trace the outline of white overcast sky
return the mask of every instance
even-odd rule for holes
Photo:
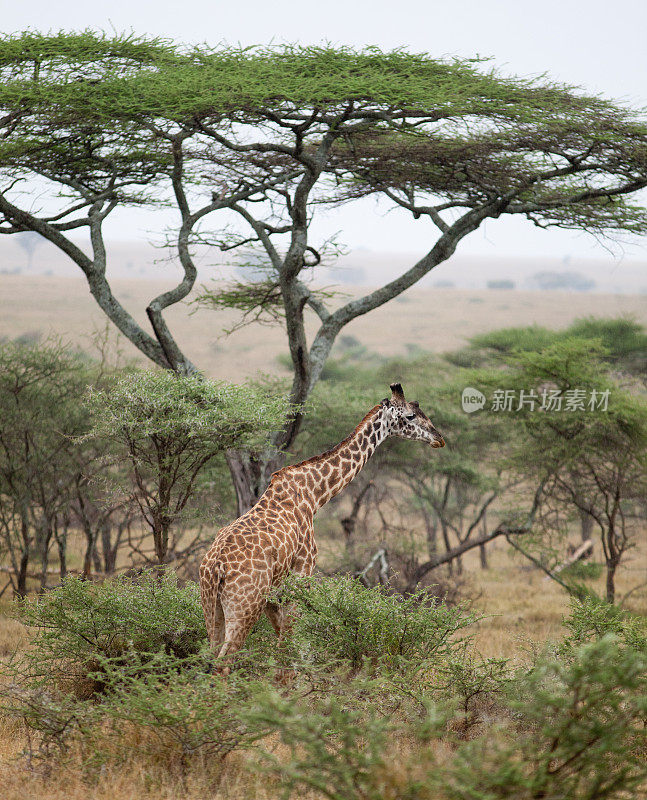
[[[42,31],[93,29],[124,31],[168,37],[187,44],[204,41],[247,45],[285,42],[342,44],[360,47],[369,43],[387,49],[403,47],[435,56],[490,56],[504,72],[525,75],[547,74],[554,79],[642,107],[647,106],[647,4],[642,0],[463,0],[374,0],[365,3],[360,0],[236,0],[177,0],[173,3],[144,0],[112,0],[104,4],[77,0],[0,0],[0,27],[5,34],[30,28]],[[609,257],[608,253],[588,237],[565,231],[540,231],[520,219],[492,222],[463,241],[460,252],[471,255]],[[356,208],[337,211],[316,227],[319,234],[340,230],[342,239],[350,246],[389,251],[423,251],[429,248],[432,231],[421,222],[382,213],[372,201]],[[112,226],[112,236],[123,240],[145,235],[144,230],[158,228],[158,219],[122,217]],[[645,259],[644,243],[636,240],[615,249],[616,258]]]

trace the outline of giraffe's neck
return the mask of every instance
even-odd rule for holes
[[[388,426],[383,407],[379,404],[371,410],[352,433],[336,447],[327,452],[289,468],[290,477],[299,490],[303,498],[311,506],[313,514],[352,481],[388,434]]]

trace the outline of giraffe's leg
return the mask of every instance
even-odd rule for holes
[[[290,631],[293,622],[294,612],[294,605],[278,605],[268,602],[265,608],[265,612],[279,639],[280,643]]]
[[[290,634],[295,618],[296,609],[294,604],[287,604],[279,605],[267,603],[265,611],[279,639],[279,650],[285,640]],[[311,537],[309,541],[310,546],[304,548],[302,552],[298,554],[293,563],[292,568],[292,573],[303,576],[310,576],[313,572],[316,553],[316,545]],[[278,674],[279,683],[289,684],[296,675],[295,669],[283,667]],[[301,653],[301,658],[305,654]]]
[[[223,611],[219,598],[211,598],[205,603],[203,599],[203,604],[205,615],[205,620],[210,647],[214,653],[218,653],[224,640],[225,623]]]
[[[214,625],[212,635],[210,639],[211,646],[214,653],[217,653],[221,647],[225,637],[225,619],[221,603],[218,597],[215,603]]]
[[[219,658],[230,657],[240,649],[253,626],[262,614],[265,604],[265,595],[269,587],[260,586],[245,577],[239,577],[226,586],[220,596],[224,617],[224,640],[218,654]]]
[[[217,653],[221,646],[224,638],[224,616],[219,594],[220,579],[215,568],[208,566],[200,570],[200,584],[201,598],[208,638],[213,652]]]
[[[238,615],[224,616],[224,640],[218,654],[218,658],[230,657],[234,655],[242,646],[251,629],[260,616],[263,610],[262,606],[252,611]]]
[[[278,671],[276,677],[279,683],[285,685],[289,685],[296,676],[296,672],[293,665],[289,667],[285,665],[285,653],[281,653],[283,643],[290,632],[294,617],[294,605],[278,605],[271,603],[267,603],[265,609],[266,614],[270,621],[278,637],[280,659],[284,664]]]
[[[278,637],[280,643],[289,633],[294,621],[295,607],[293,604],[286,604],[280,605],[268,602],[265,607],[266,613]],[[302,576],[310,576],[314,568],[314,559],[316,555],[316,546],[311,538],[312,546],[298,553],[292,565],[291,573]]]

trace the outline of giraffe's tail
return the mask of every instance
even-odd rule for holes
[[[203,562],[200,567],[200,586],[201,600],[209,642],[215,651],[220,647],[220,627],[219,623],[222,612],[220,607],[219,596],[224,579],[224,569],[222,564],[217,561],[212,561],[207,563]]]

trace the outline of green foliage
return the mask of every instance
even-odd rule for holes
[[[203,286],[201,293],[191,302],[199,308],[205,308],[213,310],[232,309],[241,313],[240,320],[231,328],[224,331],[229,334],[252,323],[271,325],[280,324],[285,320],[285,309],[278,279],[271,276],[261,280],[245,281],[232,281],[224,285],[219,280],[214,287]],[[311,299],[321,301],[328,300],[338,296],[339,292],[313,288],[309,290]]]
[[[587,562],[579,560],[565,568],[562,572],[562,577],[570,581],[590,581],[599,579],[604,571],[604,565],[596,562]]]
[[[535,325],[524,327],[499,329],[473,337],[470,341],[470,347],[450,355],[452,359],[462,359],[461,365],[474,366],[484,363],[490,353],[504,357],[517,351],[538,352],[559,342],[577,339],[603,345],[603,350],[599,352],[599,357],[610,362],[615,370],[619,365],[631,372],[641,374],[645,369],[645,352],[647,352],[647,334],[641,324],[629,318],[606,318],[588,317],[577,320],[564,330],[559,331],[551,330]]]
[[[623,800],[647,778],[647,654],[644,625],[604,603],[572,602],[568,647],[540,657],[529,667],[512,674],[504,660],[478,658],[461,632],[472,619],[458,611],[403,600],[345,579],[287,581],[281,602],[295,602],[298,610],[293,641],[297,670],[288,692],[279,694],[272,684],[263,635],[249,645],[250,672],[243,657],[229,676],[209,673],[195,585],[179,589],[173,579],[145,576],[141,583],[119,579],[101,587],[73,580],[36,603],[21,604],[27,621],[38,627],[30,663],[42,662],[40,677],[21,672],[22,682],[2,683],[3,712],[20,717],[33,733],[30,755],[62,760],[71,752],[80,752],[88,778],[99,779],[105,766],[121,766],[134,757],[158,764],[185,782],[194,763],[217,762],[236,749],[254,748],[253,766],[275,781],[277,794],[351,800],[381,800],[387,796],[415,800],[537,800]],[[81,700],[60,677],[62,666],[74,661],[102,688],[102,693]],[[364,673],[343,679],[338,666],[366,666]]]
[[[280,757],[266,747],[259,751],[260,761],[257,768],[272,775],[277,779],[285,797],[302,796],[304,789],[332,800],[381,800],[385,795],[377,793],[381,787],[380,774],[386,763],[385,755],[391,723],[369,705],[363,710],[356,708],[348,709],[338,697],[323,697],[314,708],[291,698],[283,698],[275,694],[268,694],[261,702],[250,708],[244,716],[250,727],[260,728],[277,733],[289,754],[286,759],[284,752]]]
[[[509,369],[504,373],[493,371],[481,374],[481,385],[501,388],[504,382],[506,388],[527,393],[534,391],[537,398],[534,411],[527,405],[506,417],[510,423],[521,425],[527,443],[519,453],[519,459],[529,468],[536,466],[552,472],[561,466],[581,464],[583,452],[606,462],[634,461],[638,465],[643,445],[647,440],[647,406],[641,396],[627,392],[611,379],[603,359],[609,354],[599,341],[569,335],[539,350],[519,350],[508,354]],[[538,413],[536,409],[544,391],[568,392],[573,390],[581,393],[583,407],[562,405],[561,409]],[[606,406],[599,401],[606,391],[609,397]],[[597,399],[593,406],[590,401],[593,391]],[[527,457],[532,446],[532,459]]]
[[[114,436],[124,441],[133,441],[139,445],[146,441],[163,440],[177,442],[177,446],[206,446],[209,442],[214,451],[242,444],[252,447],[263,447],[269,433],[282,423],[286,408],[285,401],[256,387],[207,380],[197,376],[180,376],[170,371],[142,371],[134,372],[120,379],[108,391],[91,391],[87,403],[97,418],[93,430],[95,435]]]
[[[44,573],[49,547],[55,535],[55,518],[67,512],[74,496],[97,455],[93,448],[80,445],[75,439],[88,431],[91,421],[80,400],[88,384],[99,379],[99,371],[86,359],[55,340],[40,343],[0,342],[0,553],[11,565],[15,592],[23,596],[27,589],[25,576],[30,559],[38,553]]]
[[[524,351],[538,351],[554,343],[559,337],[559,333],[536,325],[526,327],[498,329],[471,338],[470,343],[473,347],[489,349],[499,353],[505,354],[519,350]]]
[[[465,646],[437,665],[433,688],[428,692],[436,700],[445,697],[453,702],[463,715],[463,725],[466,729],[482,720],[481,708],[497,702],[501,704],[505,694],[512,684],[514,677],[509,668],[508,660],[497,658],[482,658]]]
[[[287,404],[283,397],[273,394],[258,384],[238,385],[204,379],[197,376],[183,376],[167,371],[154,372],[136,371],[119,380],[106,391],[92,391],[87,402],[95,420],[90,436],[109,441],[123,459],[129,462],[131,473],[122,477],[122,490],[128,495],[134,495],[153,534],[156,559],[162,564],[167,558],[170,527],[185,511],[196,490],[197,481],[229,448],[244,447],[257,451],[267,447],[270,434],[284,424]]]
[[[596,597],[587,597],[582,599],[571,598],[570,603],[571,607],[569,616],[564,619],[563,623],[570,633],[561,646],[561,652],[565,655],[570,654],[577,646],[597,641],[608,635],[614,635],[619,645],[625,646],[647,655],[647,621],[643,618],[632,614]]]
[[[423,589],[406,598],[390,593],[385,587],[367,588],[353,578],[291,578],[281,586],[278,596],[281,603],[295,603],[298,611],[294,625],[293,640],[296,649],[307,653],[307,659],[316,664],[334,663],[357,672],[362,666],[411,677],[420,669],[446,657],[460,646],[464,638],[461,632],[474,623],[475,618],[460,607],[450,608],[441,603],[431,605]]]
[[[447,711],[429,702],[422,718],[381,718],[370,711],[361,718],[356,712],[328,702],[315,710],[276,699],[258,711],[259,717],[274,728],[291,751],[288,759],[265,752],[262,763],[280,782],[288,796],[298,796],[305,789],[335,800],[377,800],[386,797],[405,797],[411,800],[532,800],[540,797],[558,800],[609,800],[627,797],[647,776],[644,748],[647,743],[644,722],[647,711],[645,656],[619,647],[614,637],[607,637],[577,649],[569,664],[544,658],[529,671],[509,681],[506,692],[509,720],[466,742],[461,740],[461,727],[453,753],[436,747],[439,738],[449,740]],[[393,749],[393,736],[412,738],[416,746]]]
[[[638,373],[644,373],[647,368],[647,333],[642,325],[629,318],[602,318],[588,317],[576,321],[566,330],[565,335],[591,340],[599,339],[608,353],[608,358],[614,368],[621,366],[631,372]]]
[[[519,79],[507,79],[479,71],[477,61],[443,61],[401,51],[383,52],[373,47],[358,52],[349,48],[290,46],[267,48],[212,48],[205,45],[183,52],[165,40],[128,36],[109,37],[89,32],[49,36],[33,33],[5,36],[0,46],[0,64],[23,67],[0,95],[0,103],[9,101],[21,85],[25,101],[46,99],[87,112],[81,105],[82,98],[95,114],[113,115],[139,114],[158,115],[172,108],[175,115],[189,115],[198,111],[227,112],[234,108],[263,109],[274,104],[315,105],[329,109],[352,100],[391,105],[451,109],[456,113],[474,113],[483,108],[503,119],[536,118],[550,101],[565,114],[590,107],[607,110],[611,105],[592,98],[582,98],[578,103],[566,90]],[[95,85],[74,87],[74,72],[61,68],[61,63],[90,68],[104,67]],[[126,66],[125,81],[111,65]],[[33,62],[42,66],[34,82]],[[61,85],[55,87],[52,72],[59,77]],[[119,93],[120,83],[130,89]]]
[[[243,672],[235,671],[227,679],[219,674],[207,674],[205,658],[179,658],[159,653],[144,663],[131,664],[127,671],[119,661],[102,660],[99,677],[104,683],[106,694],[100,709],[105,724],[94,729],[89,742],[94,755],[95,767],[106,761],[128,760],[132,752],[132,744],[124,733],[130,727],[140,732],[138,754],[163,759],[179,759],[182,767],[193,756],[223,758],[234,749],[245,746],[258,737],[257,729],[246,725],[242,718],[242,713],[260,690],[256,682]]]
[[[61,585],[34,601],[24,599],[19,606],[19,618],[28,626],[35,629],[32,647],[23,655],[28,673],[36,683],[50,680],[53,675],[82,692],[102,690],[104,686],[92,678],[91,672],[108,659],[118,659],[122,667],[130,663],[139,665],[142,657],[154,655],[161,650],[180,658],[198,653],[207,637],[197,586],[191,582],[181,588],[172,572],[161,578],[156,572],[148,571],[135,578],[118,577],[99,585],[73,577],[66,578]],[[17,668],[24,671],[22,661]]]
[[[92,378],[90,365],[77,353],[53,340],[41,344],[25,344],[10,342],[0,344],[0,405],[2,409],[0,428],[0,447],[1,469],[5,479],[2,485],[2,491],[11,491],[17,484],[30,481],[29,474],[37,469],[43,477],[49,466],[64,474],[71,458],[70,438],[87,430],[88,419],[79,402],[79,398]]]
[[[83,755],[84,770],[88,776],[99,776],[106,765],[119,765],[134,758],[163,763],[166,769],[183,777],[193,759],[222,759],[234,749],[248,746],[266,732],[263,727],[251,727],[244,717],[268,692],[244,671],[237,671],[228,677],[207,672],[208,658],[200,655],[180,657],[160,650],[156,653],[130,653],[127,662],[122,658],[98,657],[88,678],[103,687],[102,694],[91,699],[77,697],[63,685],[15,683],[1,692],[3,713],[20,718],[37,737],[30,756],[64,758],[72,743],[76,744]]]
[[[639,750],[646,742],[644,721],[647,710],[647,662],[644,654],[620,648],[614,636],[605,636],[600,640],[578,648],[571,663],[566,665],[553,661],[538,664],[523,681],[521,699],[512,699],[511,706],[531,727],[531,732],[522,744],[522,752],[527,752],[525,774],[518,782],[528,787],[528,796],[559,794],[564,797],[583,798],[617,796],[629,789],[647,775],[647,768]],[[502,774],[500,769],[491,776],[495,786]]]
[[[5,36],[0,41],[0,104],[14,127],[0,147],[0,162],[10,169],[27,169],[38,164],[52,176],[75,168],[85,175],[108,177],[107,157],[121,177],[115,195],[137,203],[137,192],[126,188],[138,182],[145,185],[170,172],[170,152],[163,137],[179,123],[186,132],[216,130],[206,151],[199,147],[187,170],[187,181],[213,183],[204,169],[204,156],[239,176],[237,156],[219,149],[231,123],[274,123],[282,113],[306,119],[313,110],[328,117],[323,126],[306,126],[307,147],[317,147],[325,129],[338,133],[348,107],[354,108],[346,136],[338,136],[327,164],[329,202],[384,188],[417,188],[469,207],[515,189],[514,202],[502,213],[532,213],[548,224],[589,228],[643,230],[645,225],[644,210],[623,201],[623,193],[641,188],[645,167],[645,123],[639,113],[545,80],[505,77],[474,59],[435,60],[427,54],[325,46],[296,46],[241,48],[200,46],[186,49],[164,40],[124,35],[109,36],[87,32],[46,36],[35,32]],[[274,175],[275,155],[268,166],[253,158],[244,165],[251,176]],[[555,148],[565,160],[578,157],[578,169],[554,175]],[[613,201],[590,192],[592,178],[614,190]],[[288,155],[283,131],[279,127],[280,158]],[[149,120],[155,120],[160,134],[155,136]],[[469,128],[474,118],[479,120],[478,132]],[[370,124],[354,125],[356,117]],[[50,162],[43,160],[43,144]]]

